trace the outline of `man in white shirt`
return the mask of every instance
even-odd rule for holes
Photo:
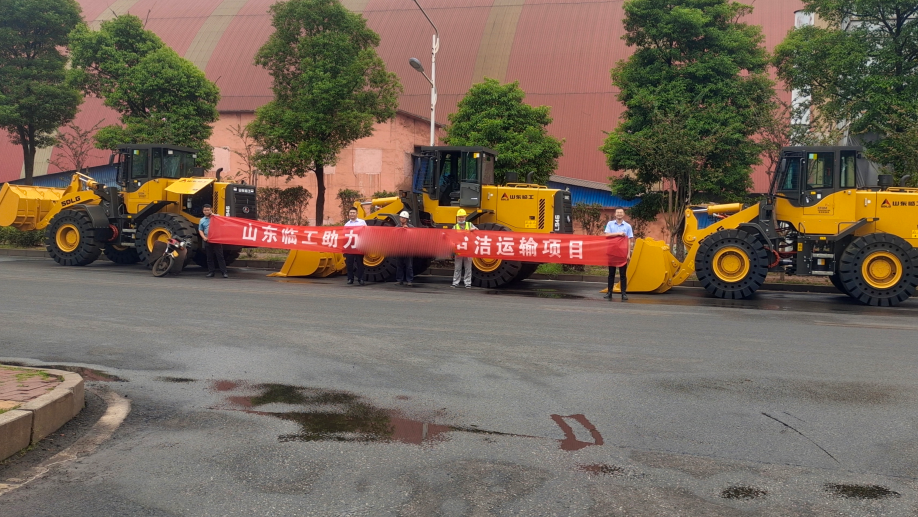
[[[630,224],[624,221],[624,217],[625,213],[623,208],[617,208],[614,213],[615,218],[607,223],[603,234],[608,237],[626,237],[628,240],[628,251],[627,260],[629,262],[635,241],[632,228]],[[609,266],[608,286],[608,293],[604,298],[611,300],[613,292],[615,272],[618,268],[619,273],[621,290],[621,298],[623,302],[628,299],[626,292],[627,288],[627,263],[617,268],[613,266]]]
[[[347,285],[354,285],[355,275],[359,286],[364,286],[364,268],[363,255],[354,253],[344,253],[347,275]],[[367,226],[365,221],[357,217],[358,212],[356,207],[351,207],[348,212],[348,219],[343,226],[348,227],[362,227]]]

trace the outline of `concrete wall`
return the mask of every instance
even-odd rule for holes
[[[373,135],[355,142],[340,153],[337,165],[326,168],[326,188],[325,225],[341,221],[341,206],[336,196],[340,189],[350,189],[360,191],[367,199],[375,192],[383,190],[392,191],[409,188],[411,171],[410,157],[415,145],[429,145],[430,126],[428,121],[399,112],[395,119],[375,126]],[[254,113],[222,113],[220,119],[214,126],[214,132],[210,141],[215,149],[215,168],[223,167],[222,178],[244,179],[245,161],[233,151],[244,152],[244,145],[241,139],[232,133],[235,127],[244,126],[254,119]],[[302,178],[293,179],[289,183],[283,178],[258,178],[258,186],[285,187],[301,185],[314,194],[307,213],[311,224],[315,224],[315,209],[316,183],[314,173]]]

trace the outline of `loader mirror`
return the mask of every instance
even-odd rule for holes
[[[782,158],[779,164],[779,165],[777,173],[779,176],[783,174],[786,168],[787,163],[787,159],[786,158]]]
[[[110,156],[109,161],[109,165],[110,167],[114,165],[115,155],[113,152]]]

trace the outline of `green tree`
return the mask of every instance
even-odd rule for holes
[[[620,91],[618,98],[626,107],[621,123],[607,138],[602,148],[612,170],[634,172],[637,180],[647,188],[660,183],[667,192],[665,208],[668,230],[673,233],[681,223],[683,207],[697,198],[732,200],[744,199],[751,184],[751,167],[759,162],[763,146],[760,133],[770,123],[775,112],[774,85],[767,75],[768,57],[760,28],[736,21],[751,12],[751,7],[726,0],[630,0],[625,3],[625,42],[636,49],[631,57],[618,63],[612,71],[612,82]]]
[[[26,183],[31,185],[34,171],[35,156],[38,149],[52,145],[56,142],[54,134],[58,128],[72,121],[82,100],[79,90],[67,85],[65,68],[68,58],[62,53],[68,42],[68,34],[82,22],[80,6],[73,0],[0,0],[0,127],[9,133],[11,141],[22,148]]]
[[[250,134],[264,150],[256,156],[257,169],[270,176],[302,177],[309,173],[316,175],[316,220],[319,225],[324,221],[325,197],[325,166],[335,164],[341,150],[354,141],[372,135],[374,125],[394,118],[402,88],[395,74],[389,72],[375,50],[380,40],[378,34],[367,27],[365,19],[343,7],[339,0],[290,0],[272,5],[270,10],[275,31],[256,54],[255,63],[267,69],[273,78],[274,100],[256,111],[256,118],[248,127]]]
[[[828,118],[848,122],[851,136],[866,136],[868,154],[876,161],[893,165],[899,175],[913,173],[913,180],[918,179],[918,171],[909,168],[908,157],[914,154],[907,149],[909,140],[895,137],[900,133],[906,133],[918,117],[918,22],[918,4],[913,0],[803,0],[805,10],[815,14],[829,26],[807,26],[794,29],[776,49],[775,61],[779,76],[788,86],[809,97],[809,102],[801,107]],[[876,140],[875,136],[892,138]]]
[[[484,146],[494,150],[499,154],[495,167],[495,181],[499,184],[505,183],[506,172],[518,172],[520,179],[532,171],[534,182],[545,185],[557,167],[558,159],[563,153],[562,149],[563,141],[548,134],[546,128],[553,120],[548,106],[534,107],[524,103],[525,92],[521,89],[518,82],[502,85],[496,80],[487,78],[481,83],[474,84],[458,105],[457,111],[449,116],[450,125],[446,129],[445,143],[458,146]]]
[[[211,124],[220,117],[216,109],[220,91],[197,67],[164,44],[156,34],[144,29],[142,21],[137,16],[123,15],[102,23],[99,32],[80,25],[71,35],[72,81],[87,93],[102,98],[106,106],[113,108],[121,115],[121,124],[103,127],[96,135],[97,146],[106,150],[125,143],[163,143],[190,147],[198,150],[197,165],[210,168],[213,161],[213,150],[208,141],[213,131]]]

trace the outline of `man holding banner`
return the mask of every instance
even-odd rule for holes
[[[396,280],[399,285],[406,285],[410,287],[413,285],[413,260],[409,252],[404,256],[400,255],[395,257],[396,263]],[[402,211],[399,215],[400,223],[399,228],[414,228],[409,221],[410,214],[406,211]],[[409,249],[408,243],[404,241],[408,238],[408,234],[400,236],[403,252]]]
[[[452,287],[458,289],[460,280],[464,280],[465,288],[470,289],[472,280],[472,257],[467,255],[459,255],[458,250],[454,253],[454,271]],[[466,232],[477,230],[477,227],[470,222],[466,221],[467,213],[465,210],[460,208],[457,212],[457,222],[454,226],[455,230]],[[463,276],[463,269],[464,271],[464,279]]]
[[[619,272],[621,291],[621,301],[627,301],[627,265],[630,260],[631,254],[635,241],[632,228],[630,224],[624,221],[624,217],[625,213],[623,208],[616,208],[614,214],[614,220],[609,221],[606,226],[604,232],[605,236],[611,238],[621,238],[623,237],[628,239],[628,247],[627,258],[617,266],[610,263],[609,267],[608,286],[608,292],[604,298],[611,300],[613,292],[615,272],[617,268]]]
[[[354,253],[344,253],[345,262],[347,273],[347,285],[353,285],[356,277],[359,286],[365,285],[364,278],[364,268],[363,255]],[[367,226],[365,221],[357,217],[358,213],[357,208],[351,207],[348,211],[348,219],[343,226],[348,227],[365,227]]]

